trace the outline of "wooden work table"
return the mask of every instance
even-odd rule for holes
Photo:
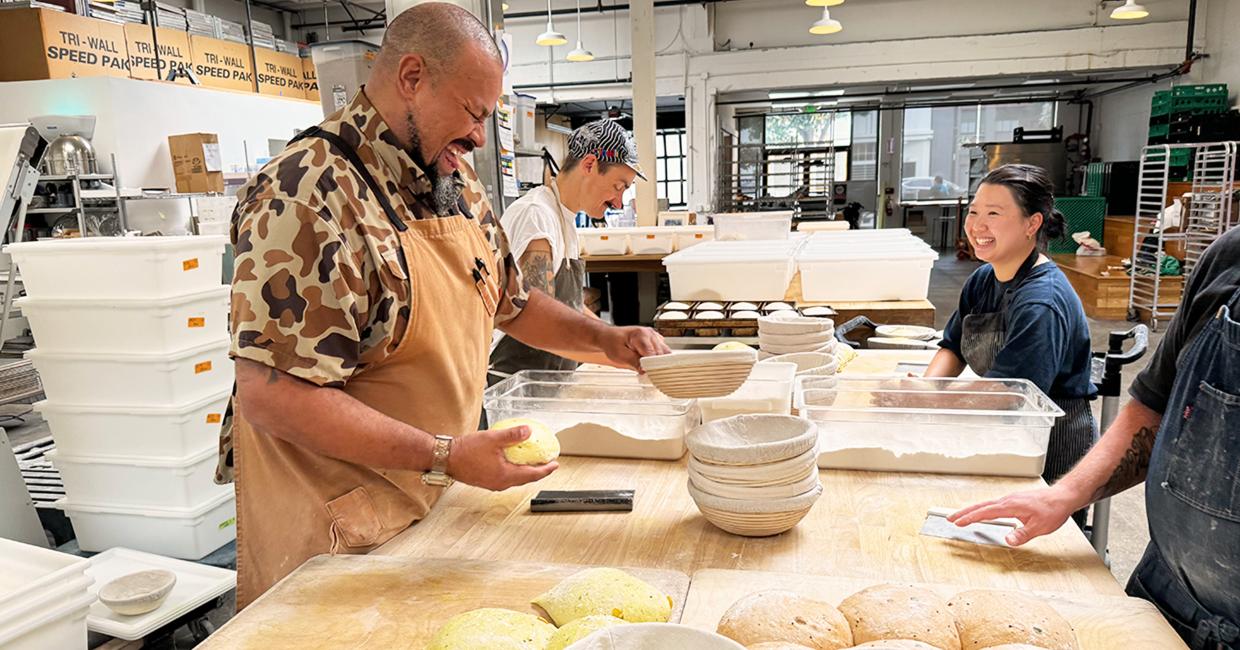
[[[687,492],[684,462],[646,461],[564,457],[559,470],[538,484],[495,493],[455,484],[425,519],[373,552],[382,555],[639,567],[677,570],[689,575],[706,568],[758,570],[916,582],[939,582],[1000,588],[1122,595],[1122,589],[1071,520],[1059,531],[1016,549],[977,545],[918,535],[928,507],[962,505],[1043,484],[1041,480],[838,471],[821,471],[824,493],[809,515],[794,530],[769,538],[745,538],[722,532],[702,518]],[[529,500],[539,490],[636,488],[635,509],[630,513],[530,513]]]

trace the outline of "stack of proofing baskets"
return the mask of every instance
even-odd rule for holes
[[[232,487],[213,484],[219,431],[234,380],[227,330],[229,288],[220,283],[225,237],[177,237],[89,238],[18,243],[7,247],[22,273],[28,297],[18,302],[31,323],[37,348],[26,353],[43,379],[47,400],[34,406],[47,421],[57,448],[47,454],[64,481],[66,497],[57,504],[70,516],[82,551],[102,551],[119,546],[185,559],[199,559],[235,538],[235,498]]]

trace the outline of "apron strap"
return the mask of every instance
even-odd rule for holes
[[[304,130],[291,140],[289,144],[307,138],[315,137],[325,140],[348,160],[379,202],[388,219],[397,231],[402,232],[407,231],[407,226],[398,216],[387,197],[361,159],[356,149],[337,134],[323,129],[316,125]]]

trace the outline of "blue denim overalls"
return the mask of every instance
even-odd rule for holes
[[[1129,594],[1153,602],[1192,649],[1240,648],[1240,404],[1240,323],[1230,317],[1240,309],[1239,289],[1180,355],[1177,375],[1155,443],[1145,485],[1151,542],[1126,588]]]

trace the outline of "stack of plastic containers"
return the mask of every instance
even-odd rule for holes
[[[234,379],[227,330],[229,288],[220,284],[225,237],[193,236],[186,237],[94,238],[30,242],[7,246],[22,272],[29,296],[18,302],[30,320],[37,347],[26,354],[42,377],[48,399],[35,407],[47,421],[57,448],[48,455],[60,473],[67,493],[60,505],[71,519],[82,551],[103,551],[116,545],[186,559],[199,559],[235,538],[235,499],[231,486],[216,486],[213,481],[219,430]]]
[[[0,646],[8,650],[42,650],[52,648],[67,650],[87,648],[87,613],[96,597],[87,590],[95,581],[84,573],[90,565],[88,560],[71,555],[0,538]]]
[[[797,263],[801,273],[804,300],[817,302],[840,301],[923,300],[927,298],[931,270],[938,255],[923,241],[905,229],[880,229],[813,233],[798,254]]]
[[[663,261],[669,275],[671,299],[678,301],[711,300],[738,301],[782,301],[795,272],[795,258],[800,242],[793,240],[770,240],[766,241],[714,241],[703,243],[667,256]]]

